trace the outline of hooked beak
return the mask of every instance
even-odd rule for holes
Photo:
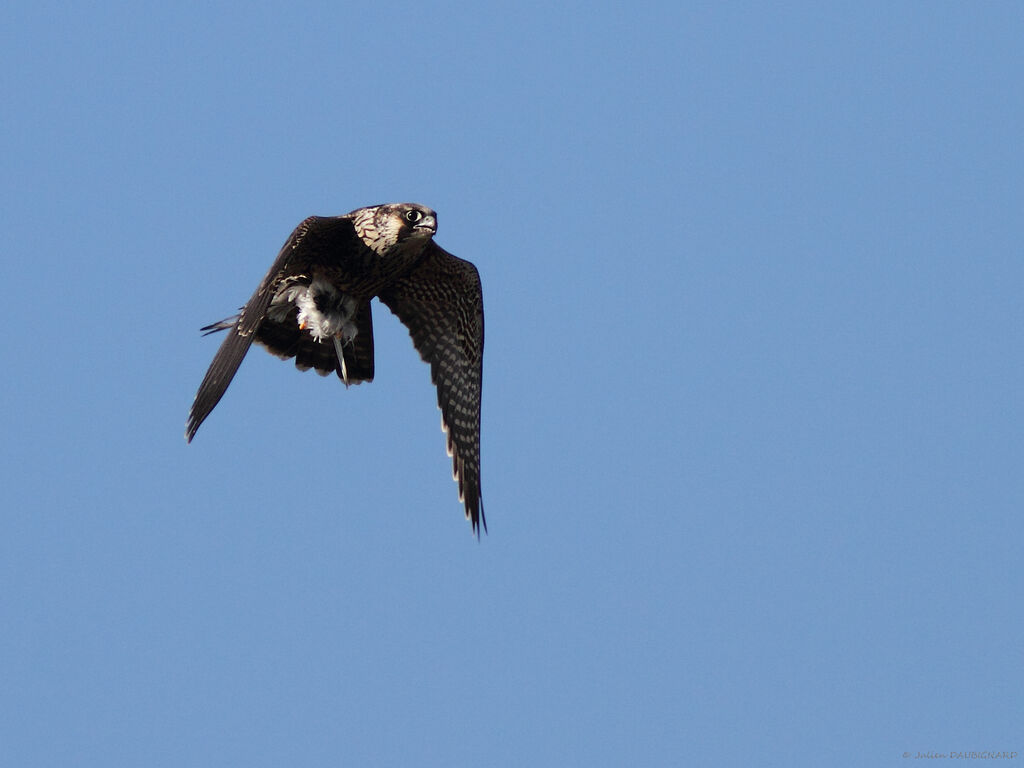
[[[425,234],[434,235],[437,230],[437,226],[436,217],[433,215],[426,215],[413,227],[414,231]]]

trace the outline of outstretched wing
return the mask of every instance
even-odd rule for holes
[[[350,219],[343,217],[314,217],[304,220],[291,234],[259,286],[231,325],[227,336],[215,356],[198,390],[189,415],[185,437],[190,442],[205,419],[221,399],[252,343],[280,281],[291,274],[295,265],[308,265],[341,248],[355,247],[356,235]],[[211,332],[223,329],[223,321],[203,329]]]
[[[486,530],[480,487],[480,429],[482,362],[484,338],[484,323],[482,293],[479,275],[474,265],[456,257],[431,242],[418,265],[408,274],[380,293],[379,298],[408,328],[414,344],[424,361],[430,363],[432,379],[437,388],[438,404],[442,413],[442,425],[447,435],[447,449],[453,460],[453,472],[466,513],[477,536],[481,525]]]

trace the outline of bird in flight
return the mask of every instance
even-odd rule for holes
[[[480,489],[480,419],[484,321],[481,283],[476,266],[445,251],[432,240],[438,224],[435,211],[414,203],[398,203],[361,208],[342,216],[306,218],[290,235],[263,280],[239,314],[203,328],[206,333],[228,332],[197,391],[188,419],[185,436],[189,443],[223,395],[254,340],[282,359],[294,358],[299,370],[315,369],[323,377],[333,372],[347,385],[372,381],[374,374],[374,347],[370,299],[377,297],[409,330],[415,348],[430,367],[461,501],[476,536],[486,526]]]

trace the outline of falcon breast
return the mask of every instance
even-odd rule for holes
[[[239,314],[201,329],[207,333],[228,331],[197,392],[187,421],[186,438],[190,443],[198,429],[222,397],[253,341],[282,359],[294,358],[299,370],[315,369],[320,375],[335,373],[346,385],[372,381],[374,374],[373,328],[370,299],[377,298],[405,324],[420,355],[430,366],[459,495],[474,533],[486,528],[480,486],[480,428],[482,361],[484,336],[482,290],[476,266],[445,251],[433,241],[438,222],[434,211],[418,204],[402,203],[363,207],[343,216],[306,218],[290,235],[267,274]]]

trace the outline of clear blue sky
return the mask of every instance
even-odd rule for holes
[[[1024,517],[1024,310],[1024,90],[1024,5],[1014,2],[502,4],[448,3],[151,4],[20,2],[3,13],[1,220],[6,263],[0,541],[0,764],[23,767],[903,765],[903,752],[1017,751],[1024,762]],[[410,199],[439,211],[438,243],[480,267],[486,310],[482,484],[491,534],[474,542],[451,480],[428,371],[395,317],[377,309],[377,381],[351,390],[254,350],[191,446],[182,439],[187,409],[218,343],[197,332],[245,302],[292,228],[306,216]]]

